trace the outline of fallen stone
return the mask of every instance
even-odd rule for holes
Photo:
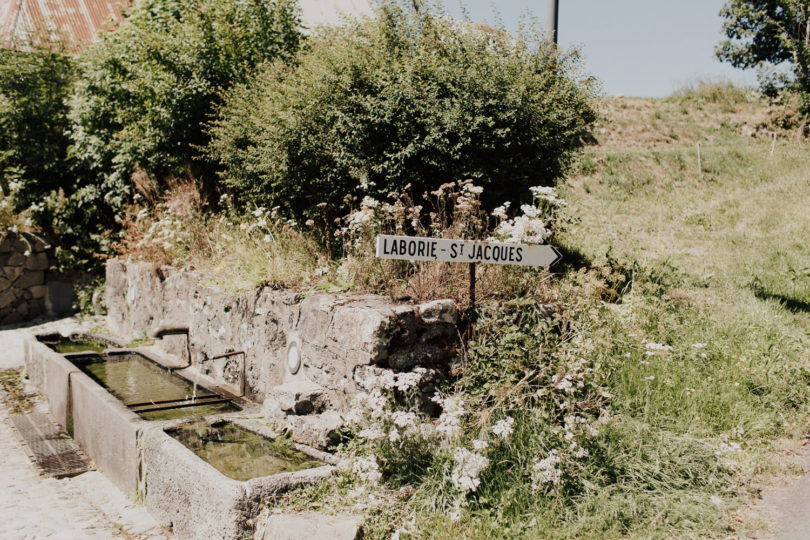
[[[320,450],[324,450],[336,444],[339,440],[339,429],[343,426],[343,421],[340,414],[335,411],[327,411],[323,413],[314,415],[299,416],[291,415],[286,417],[286,425],[292,432],[293,438],[298,441]]]
[[[315,513],[305,513],[301,514],[270,514],[261,540],[356,540],[362,537],[362,531],[357,519],[333,516]]]
[[[321,412],[327,404],[325,398],[325,389],[319,385],[309,381],[304,380],[290,382],[271,388],[265,400],[265,408],[271,411],[274,407],[286,414],[304,415]]]

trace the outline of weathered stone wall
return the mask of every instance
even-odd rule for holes
[[[0,239],[0,324],[10,324],[29,320],[46,313],[46,299],[47,295],[46,272],[49,266],[49,262],[45,244],[35,236],[25,233],[9,233]]]
[[[110,328],[128,338],[136,337],[158,326],[188,327],[192,363],[220,383],[235,385],[235,379],[241,372],[241,362],[245,361],[247,394],[261,401],[272,388],[290,382],[305,380],[324,387],[329,408],[344,409],[357,389],[354,371],[363,366],[373,365],[399,370],[445,361],[449,358],[457,339],[455,306],[452,301],[444,300],[418,305],[396,304],[381,296],[352,294],[305,294],[266,288],[235,298],[202,283],[201,276],[167,267],[158,268],[150,264],[112,260],[107,263],[106,301]],[[287,349],[292,340],[299,343],[303,361],[301,370],[293,376],[286,368]],[[183,335],[160,341],[167,351],[182,357],[186,350]],[[215,356],[234,351],[244,351],[244,358],[240,355],[214,361]]]

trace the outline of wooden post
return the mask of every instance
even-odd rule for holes
[[[700,143],[697,143],[697,155],[698,171],[699,177],[702,177],[702,163],[701,150]]]
[[[772,144],[769,156],[769,159],[773,157],[775,149],[776,141],[776,133],[772,131]]]

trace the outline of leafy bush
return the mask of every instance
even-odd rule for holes
[[[362,21],[312,37],[295,70],[282,62],[271,63],[254,82],[233,89],[212,128],[212,142],[208,154],[224,164],[223,180],[240,200],[280,207],[287,215],[300,219],[345,216],[353,202],[368,196],[380,200],[409,186],[418,204],[443,183],[470,178],[486,189],[485,207],[497,201],[529,198],[528,186],[549,185],[565,170],[595,114],[589,102],[591,86],[575,77],[576,59],[560,56],[532,36],[515,39],[506,33],[454,22],[436,13],[420,13],[388,4],[381,12],[382,20]],[[326,202],[325,210],[315,207]]]
[[[201,126],[209,116],[222,91],[233,84],[245,81],[259,63],[276,57],[288,62],[298,48],[301,37],[294,3],[288,0],[247,0],[243,1],[145,0],[137,4],[119,28],[103,36],[99,43],[82,54],[80,59],[81,77],[73,94],[71,115],[75,155],[90,171],[90,182],[100,187],[105,203],[118,208],[126,201],[131,174],[140,168],[160,187],[160,181],[171,176],[206,176],[211,164],[199,159],[197,147],[207,144],[207,137]]]
[[[52,48],[36,48],[28,52],[0,49],[0,182],[4,194],[8,197],[13,190],[17,210],[22,210],[41,199],[42,195],[60,187],[71,185],[67,155],[69,140],[67,134],[67,98],[73,74],[73,61],[56,47]],[[12,183],[18,186],[15,190],[9,189]]]

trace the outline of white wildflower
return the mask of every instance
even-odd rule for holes
[[[718,507],[719,507],[723,504],[723,500],[719,497],[713,494],[710,498],[711,503]]]
[[[385,433],[377,426],[371,426],[360,431],[358,435],[362,438],[370,440],[376,440],[385,437]]]
[[[463,405],[463,401],[452,397],[441,398],[438,394],[431,399],[442,406],[443,411],[439,418],[438,423],[436,428],[438,432],[448,437],[455,437],[461,433],[461,427],[460,418],[465,412]]]
[[[400,439],[400,435],[399,431],[395,428],[392,428],[389,433],[388,438],[389,442],[393,443]]]
[[[489,446],[487,442],[484,440],[476,439],[472,441],[472,445],[473,449],[478,451],[483,450],[485,450]]]
[[[508,210],[511,204],[508,200],[500,206],[495,208],[492,212],[492,216],[497,218],[506,219]]]
[[[416,413],[412,412],[397,411],[391,414],[391,418],[392,422],[397,426],[402,428],[409,427],[414,425],[417,419]]]
[[[649,377],[644,377],[644,380],[651,381],[655,380],[655,376],[647,376]]]
[[[692,347],[696,349],[701,349],[707,347],[707,343],[694,343],[693,345],[692,343]]]
[[[671,351],[672,347],[668,345],[659,344],[654,342],[646,342],[645,340],[644,345],[648,352],[658,352],[658,351],[662,352]]]
[[[558,382],[555,386],[556,389],[561,390],[567,393],[572,393],[575,391],[572,379],[570,375],[566,375],[563,379]]]
[[[469,491],[475,491],[480,484],[479,474],[489,465],[489,461],[486,457],[468,450],[462,447],[456,447],[454,454],[454,458],[457,464],[452,473],[452,482],[458,488],[465,489]]]
[[[513,432],[513,428],[514,420],[512,417],[507,417],[499,421],[492,427],[493,434],[502,438],[506,438]]]
[[[533,491],[537,491],[542,488],[544,484],[551,484],[555,486],[560,483],[562,476],[562,470],[558,467],[560,459],[555,448],[545,458],[534,463],[532,477],[532,487]]]
[[[408,372],[397,374],[395,384],[394,382],[394,387],[401,392],[405,392],[418,385],[422,379],[422,375],[414,370],[414,372]]]
[[[352,469],[362,480],[373,483],[378,482],[382,477],[376,457],[377,456],[372,455],[367,457],[357,459],[354,464]]]

